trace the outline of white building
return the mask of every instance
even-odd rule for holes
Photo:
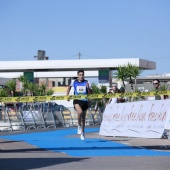
[[[7,78],[17,78],[21,75],[23,75],[23,72],[34,72],[34,78],[35,78],[42,82],[47,84],[49,88],[53,88],[57,86],[65,86],[65,87],[69,85],[72,79],[74,79],[77,75],[77,70],[82,69],[85,71],[85,76],[89,81],[93,82],[98,83],[98,76],[99,78],[98,71],[101,70],[108,70],[108,74],[107,76],[109,77],[104,85],[108,86],[112,84],[112,71],[116,69],[118,66],[122,66],[128,64],[126,63],[130,63],[137,66],[142,69],[149,70],[157,69],[156,68],[156,64],[155,62],[137,58],[122,58],[120,59],[94,59],[72,60],[44,60],[22,61],[0,61],[0,77]],[[65,93],[65,89],[63,90],[56,89],[56,95],[60,95]]]
[[[71,82],[71,78],[72,78],[76,77],[77,73],[75,72],[79,69],[81,69],[85,70],[85,76],[88,78],[97,78],[98,76],[98,70],[109,70],[110,74],[110,81],[112,76],[112,70],[115,70],[118,66],[123,65],[130,63],[135,65],[143,69],[147,69],[151,70],[156,69],[156,64],[155,62],[137,58],[126,58],[122,59],[102,59],[70,60],[50,60],[18,61],[0,61],[0,77],[9,78],[17,78],[18,76],[23,74],[23,72],[34,72],[34,78],[39,78],[44,79],[47,83],[50,78],[53,82],[53,78],[57,78],[59,79],[55,80],[54,86],[58,86],[67,85]],[[111,84],[111,80],[110,82],[107,82]]]

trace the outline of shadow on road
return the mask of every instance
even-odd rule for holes
[[[10,149],[4,150],[6,149],[0,150],[0,153],[24,153],[24,152],[28,153],[31,152],[29,153],[40,151],[42,151],[40,152],[48,150],[49,151],[61,151],[78,150],[76,151],[84,150],[82,151],[87,150],[88,152],[88,150],[92,151],[92,150],[96,151],[94,150],[118,150],[122,149],[120,150],[125,149],[137,149],[136,147],[124,146],[107,147],[97,147],[91,146],[93,147],[63,147],[47,148],[42,148],[44,149],[39,148],[35,148],[19,149]],[[139,147],[138,149],[140,149]]]
[[[5,141],[1,141],[0,144],[3,143],[12,143],[23,142],[21,141],[10,141],[12,140],[8,141],[9,140]]]
[[[154,146],[141,146],[141,148],[144,147],[143,148],[151,150],[165,150],[170,151],[170,145],[152,145]]]
[[[4,159],[0,159],[0,169],[5,170],[29,170],[31,169],[42,168],[59,164],[63,164],[73,162],[79,162],[87,159],[89,158],[6,158]]]

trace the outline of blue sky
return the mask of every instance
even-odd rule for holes
[[[50,59],[78,59],[78,51],[82,54],[81,59],[99,58],[141,58],[156,61],[157,63],[157,69],[153,71],[146,71],[142,74],[163,73],[170,72],[170,0],[0,0],[0,60],[34,60],[33,56],[37,54],[37,49],[45,50]]]

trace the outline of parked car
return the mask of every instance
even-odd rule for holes
[[[11,109],[9,110],[11,111],[15,111],[15,109],[19,109],[20,105],[21,107],[23,103],[18,103],[20,102],[13,104],[15,103],[5,103],[5,108]]]
[[[66,107],[62,105],[58,105],[58,104],[54,102],[50,103],[52,102],[48,103],[44,103],[43,105],[44,111],[47,111],[47,109],[50,110],[55,111],[68,110],[68,108],[66,108]]]

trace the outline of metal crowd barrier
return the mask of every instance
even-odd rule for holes
[[[0,131],[6,131],[23,130],[36,129],[45,128],[43,129],[51,128],[68,127],[73,126],[77,126],[77,114],[74,108],[65,109],[61,109],[59,110],[54,108],[56,107],[50,107],[53,105],[50,103],[25,103],[20,106],[21,107],[15,106],[13,108],[5,107],[1,107],[0,110]],[[100,110],[95,110],[91,108],[90,107],[87,111],[86,116],[86,125],[97,125],[101,124],[102,120],[102,114]]]

